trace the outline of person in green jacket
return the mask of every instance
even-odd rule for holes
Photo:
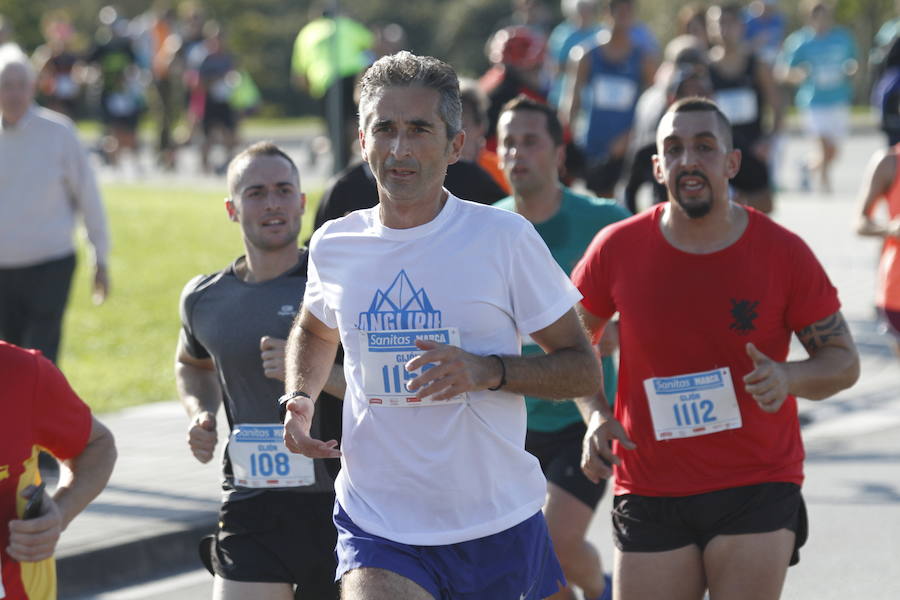
[[[355,139],[357,107],[354,98],[354,89],[357,78],[373,61],[372,49],[374,42],[374,34],[362,24],[346,16],[334,14],[331,10],[318,10],[319,16],[313,19],[299,31],[294,44],[291,69],[295,84],[314,98],[322,100],[328,126],[334,159],[334,173],[339,171],[349,163],[351,135]]]

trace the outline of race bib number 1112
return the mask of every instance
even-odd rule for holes
[[[735,429],[743,426],[729,367],[714,370],[669,377],[649,378],[643,381],[657,440],[701,436],[729,429]]]

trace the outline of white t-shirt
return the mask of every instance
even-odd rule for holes
[[[478,355],[519,355],[522,336],[542,329],[562,317],[581,297],[529,222],[515,213],[450,197],[436,218],[423,226],[401,230],[386,228],[380,222],[378,206],[326,223],[313,237],[304,306],[327,325],[338,328],[344,348],[347,385],[343,414],[342,469],[335,485],[338,500],[355,523],[367,532],[406,544],[442,545],[475,539],[509,529],[541,510],[547,486],[537,460],[525,451],[526,413],[522,395],[500,391],[470,392],[463,402],[436,406],[396,407],[373,403],[372,361],[386,356],[369,350],[364,331],[422,330],[440,333],[457,332],[462,349]],[[384,365],[384,386],[389,387],[397,376]],[[402,365],[408,354],[386,354]],[[367,383],[363,383],[364,364],[369,365]],[[388,340],[404,336],[387,334],[378,338]]]

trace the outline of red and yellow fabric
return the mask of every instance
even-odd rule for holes
[[[89,408],[74,392],[60,371],[37,351],[23,349],[0,341],[0,448],[0,576],[6,600],[49,600],[57,598],[55,564],[53,558],[33,563],[19,563],[5,553],[9,543],[8,521],[21,518],[26,502],[20,493],[29,485],[39,483],[38,454],[42,449],[63,460],[78,456],[86,446],[90,435],[92,420]]]

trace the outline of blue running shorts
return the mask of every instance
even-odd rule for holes
[[[365,532],[352,521],[339,503],[335,501],[334,522],[338,532],[337,553],[338,560],[337,579],[352,569],[369,567],[388,570],[414,581],[439,600],[540,600],[553,594],[565,585],[564,575],[554,552],[543,514],[539,512],[516,526],[493,535],[454,544],[433,546],[417,546],[400,543]]]

